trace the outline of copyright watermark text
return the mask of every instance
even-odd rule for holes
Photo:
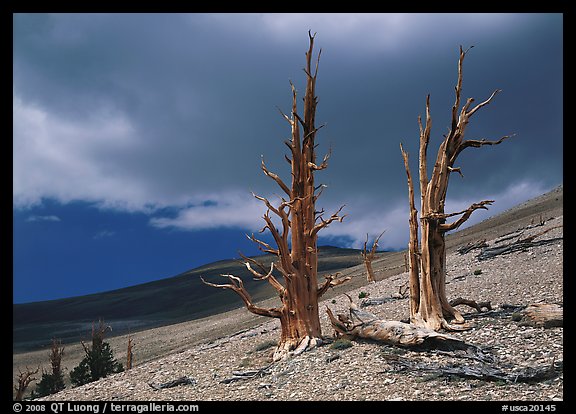
[[[187,413],[194,412],[199,412],[199,406],[195,404],[191,404],[180,402],[153,402],[139,403],[85,402],[44,402],[40,403],[28,402],[14,402],[13,407],[13,413],[51,413],[55,414],[68,413],[79,413],[102,414],[108,413],[112,414],[121,413],[138,413],[136,414],[164,412],[168,413],[175,412]]]

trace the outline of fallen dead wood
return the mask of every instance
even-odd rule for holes
[[[400,299],[399,298],[391,297],[387,297],[383,298],[369,298],[363,299],[360,303],[360,307],[362,308],[370,306],[380,305],[396,300]]]
[[[544,303],[540,304],[532,304],[521,310],[512,314],[512,320],[519,322],[519,326],[545,327],[543,328],[562,327],[563,325],[563,306],[556,304],[549,304]]]
[[[470,242],[456,250],[460,255],[463,255],[470,252],[470,251],[481,248],[488,247],[488,244],[486,243],[486,239],[482,239],[474,242]]]
[[[193,378],[188,376],[183,376],[175,380],[164,383],[159,384],[149,383],[148,385],[155,390],[159,390],[167,388],[170,388],[182,385],[192,385],[196,384],[197,381]]]
[[[525,229],[522,229],[506,234],[502,236],[494,241],[494,244],[499,244],[505,241],[511,240],[514,239],[518,239],[525,231]]]
[[[361,301],[360,306],[362,308],[369,306],[381,305],[393,301],[407,298],[409,293],[409,287],[407,282],[406,284],[400,285],[398,292],[393,294],[389,297],[379,298],[366,298]]]
[[[248,379],[256,377],[262,377],[265,375],[271,374],[269,370],[272,365],[269,365],[262,368],[254,370],[242,371],[233,371],[232,374],[233,376],[220,381],[220,383],[227,384],[235,381]]]
[[[553,227],[541,232],[515,241],[505,245],[483,248],[480,253],[476,257],[480,260],[486,260],[501,254],[507,254],[519,251],[525,251],[530,248],[544,245],[553,244],[563,239],[563,237],[559,237],[535,241],[536,238],[554,229],[562,227],[562,225]]]
[[[339,314],[336,318],[331,310],[327,306],[327,313],[333,327],[338,334],[353,338],[361,338],[375,341],[390,345],[421,351],[435,349],[450,351],[462,350],[472,354],[476,354],[481,359],[485,357],[482,350],[477,346],[467,343],[452,335],[437,332],[429,329],[398,321],[390,321],[378,319],[376,315],[359,309],[354,302],[350,302],[349,315]]]
[[[425,363],[411,360],[394,355],[383,355],[394,371],[405,371],[409,370],[430,372],[433,373],[423,380],[427,381],[437,379],[441,377],[457,377],[487,381],[498,381],[518,383],[536,383],[556,378],[563,370],[563,361],[556,362],[554,361],[549,365],[537,367],[521,367],[511,371],[506,371],[501,368],[491,364],[463,365],[431,363]],[[380,373],[387,373],[387,371],[383,371]]]
[[[494,241],[495,245],[503,242],[509,240],[520,237],[525,231],[536,227],[540,227],[546,224],[550,220],[555,219],[552,217],[545,221],[540,214],[539,222],[534,224],[534,219],[532,219],[531,224],[525,227],[504,235]],[[558,226],[553,228],[560,227]]]
[[[370,306],[381,305],[390,302],[398,300],[403,299],[406,297],[399,294],[394,294],[393,296],[381,298],[367,298],[362,300],[360,304],[361,309],[362,308]]]

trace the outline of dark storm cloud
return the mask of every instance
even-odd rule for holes
[[[43,197],[55,197],[64,202],[76,199],[96,201],[110,207],[154,211],[155,206],[182,206],[178,218],[154,217],[153,225],[196,229],[199,222],[217,224],[236,203],[244,213],[254,205],[249,189],[268,195],[277,190],[258,168],[262,153],[271,169],[287,177],[283,140],[289,137],[288,124],[279,116],[276,105],[286,112],[290,109],[289,78],[303,94],[303,68],[308,29],[317,32],[316,46],[322,50],[318,83],[318,123],[327,123],[318,136],[319,152],[333,150],[329,168],[317,177],[329,186],[321,200],[332,209],[346,203],[351,223],[331,232],[365,232],[369,225],[360,225],[367,217],[402,216],[407,188],[399,146],[401,141],[411,154],[412,169],[416,169],[418,137],[417,115],[424,113],[425,95],[431,93],[433,129],[429,153],[432,158],[449,123],[459,46],[473,46],[464,63],[464,98],[486,99],[495,88],[504,90],[491,104],[473,117],[467,137],[495,139],[514,132],[517,136],[499,146],[465,151],[459,159],[465,178],[454,177],[449,193],[455,204],[476,201],[491,193],[505,195],[512,188],[525,188],[526,197],[562,182],[562,16],[537,14],[327,15],[270,14],[258,15],[103,14],[23,15],[14,16],[14,95],[15,201],[21,205],[37,202]],[[193,207],[207,200],[215,201],[214,206]],[[245,221],[231,218],[235,226]]]

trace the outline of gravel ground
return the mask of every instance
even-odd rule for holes
[[[222,337],[207,343],[196,344],[174,351],[166,356],[137,365],[132,369],[77,388],[67,389],[45,399],[50,400],[162,400],[198,401],[209,400],[277,400],[354,400],[443,400],[485,401],[490,400],[563,401],[563,327],[546,329],[523,326],[512,320],[511,312],[505,305],[525,305],[542,302],[563,304],[563,240],[554,243],[481,261],[476,258],[478,250],[462,255],[453,252],[447,256],[447,293],[450,298],[462,297],[479,301],[490,301],[494,310],[477,315],[475,310],[463,305],[458,308],[476,324],[472,330],[453,334],[465,341],[483,347],[495,360],[490,365],[512,375],[522,369],[555,366],[560,373],[551,379],[534,383],[523,383],[503,380],[493,381],[438,375],[438,367],[451,366],[473,368],[487,367],[485,362],[434,352],[417,352],[364,341],[352,341],[352,346],[345,349],[336,349],[327,344],[293,358],[272,364],[271,357],[279,332],[278,321],[266,319],[256,327],[240,330],[235,335]],[[368,293],[370,298],[382,298],[394,296],[408,280],[407,272],[347,292],[357,303],[360,292]],[[401,320],[408,318],[408,299],[397,299],[381,305],[365,307],[382,319]],[[526,230],[522,237],[555,227],[537,240],[563,237],[563,215],[546,222],[544,226]],[[346,311],[349,301],[345,295],[341,294],[323,302],[322,307],[328,306],[336,313]],[[184,376],[192,379],[192,384],[157,390],[152,387]],[[253,377],[227,382],[235,372],[258,371]],[[322,314],[323,333],[329,337],[332,333],[327,316]],[[228,321],[212,319],[213,329]],[[180,335],[181,325],[174,325],[172,335]],[[495,239],[487,241],[491,247]],[[168,334],[163,340],[171,341]]]

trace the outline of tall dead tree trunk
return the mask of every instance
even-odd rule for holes
[[[384,232],[382,232],[374,241],[371,249],[368,253],[367,247],[368,241],[368,234],[367,234],[363,249],[361,253],[365,266],[367,273],[367,281],[373,283],[376,281],[374,273],[372,266],[372,263],[375,257],[379,241]]]
[[[341,208],[327,219],[324,218],[324,210],[316,211],[315,203],[325,186],[314,186],[314,173],[327,167],[329,152],[318,165],[316,159],[316,133],[321,127],[315,127],[315,117],[317,102],[315,88],[320,52],[313,71],[312,62],[314,36],[309,33],[309,49],[306,55],[306,66],[304,70],[307,78],[303,117],[297,114],[297,91],[291,82],[292,106],[291,117],[281,112],[291,128],[291,140],[285,142],[290,150],[291,157],[285,157],[291,166],[291,186],[287,185],[279,176],[268,170],[263,159],[261,168],[265,175],[274,180],[282,190],[286,197],[280,197],[280,205],[274,206],[268,199],[254,194],[254,197],[266,204],[267,210],[263,217],[266,224],[263,230],[268,229],[274,240],[276,248],[254,236],[250,237],[262,251],[276,255],[279,259],[272,264],[268,273],[255,271],[248,260],[244,264],[257,280],[266,280],[275,288],[281,301],[281,306],[276,308],[262,308],[254,304],[241,279],[232,275],[222,275],[229,279],[230,284],[216,284],[203,281],[210,286],[233,290],[241,297],[249,311],[256,314],[280,319],[281,337],[274,355],[275,360],[315,347],[322,339],[318,305],[318,300],[329,288],[345,282],[348,278],[337,280],[331,275],[327,276],[325,282],[318,286],[317,277],[317,233],[334,221],[341,221],[345,217],[339,215]],[[272,221],[271,212],[280,219],[282,229],[277,228]],[[284,285],[272,274],[275,266],[284,280]]]
[[[134,359],[133,356],[133,340],[131,336],[129,334],[127,345],[126,370],[130,370],[132,368]]]
[[[454,165],[459,154],[468,147],[479,147],[499,144],[510,136],[505,136],[496,141],[483,140],[464,140],[465,129],[471,117],[481,108],[489,104],[500,90],[495,90],[488,99],[471,108],[474,99],[469,98],[460,110],[462,83],[462,65],[467,52],[460,47],[460,55],[458,63],[458,79],[455,91],[455,102],[452,108],[451,125],[450,130],[439,147],[435,164],[430,178],[428,178],[427,159],[427,149],[431,133],[430,95],[426,99],[426,121],[423,127],[420,115],[418,119],[420,130],[419,175],[421,199],[421,242],[418,241],[418,222],[414,199],[414,187],[408,163],[408,154],[401,145],[408,181],[410,213],[409,223],[410,227],[409,257],[410,269],[409,273],[410,287],[410,319],[412,324],[435,330],[442,328],[453,330],[465,329],[464,318],[448,301],[445,293],[446,258],[445,233],[456,229],[466,221],[475,210],[487,208],[494,200],[486,200],[475,203],[465,210],[454,213],[445,214],[445,203],[450,173],[457,172],[462,175],[460,168]],[[461,216],[449,224],[447,218]]]

